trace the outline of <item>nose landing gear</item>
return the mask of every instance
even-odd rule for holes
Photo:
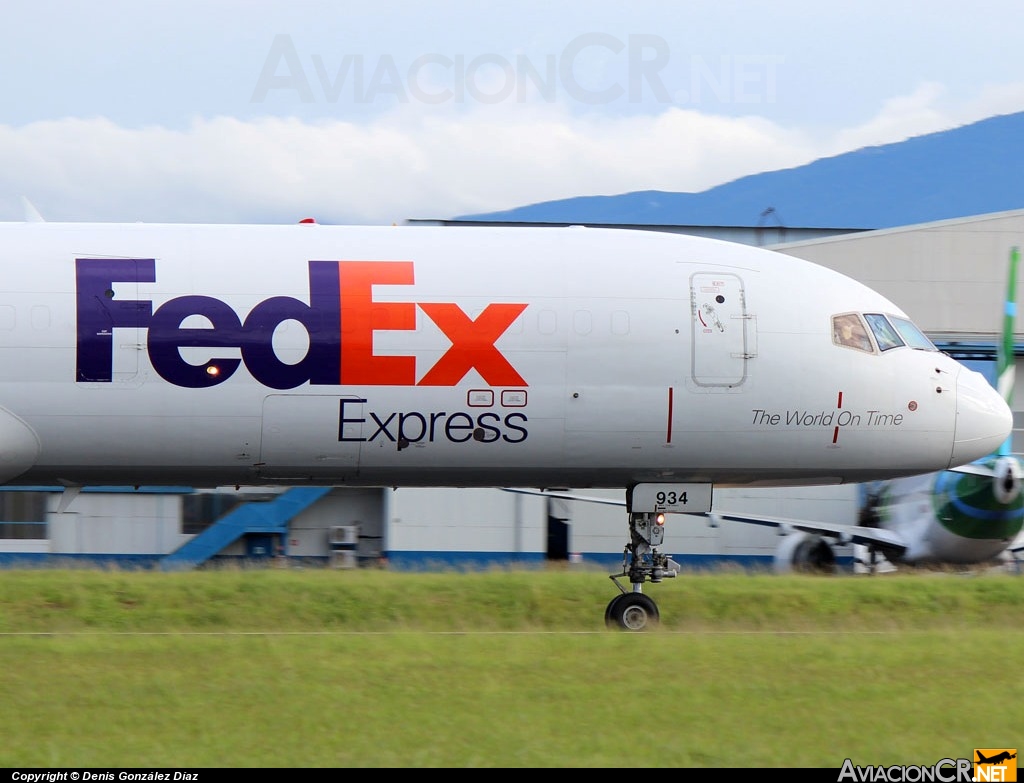
[[[609,575],[621,592],[607,606],[605,614],[606,625],[610,628],[635,632],[652,629],[660,623],[660,615],[655,601],[641,591],[645,582],[658,583],[667,578],[676,577],[680,567],[657,548],[663,543],[665,514],[661,513],[630,513],[628,520],[631,540],[624,549],[621,573]],[[628,578],[633,590],[628,590],[619,582],[620,578]]]

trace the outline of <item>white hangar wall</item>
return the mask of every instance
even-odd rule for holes
[[[63,511],[58,511],[61,496],[54,494],[50,498],[47,520],[51,552],[66,555],[92,555],[113,553],[132,556],[171,552],[189,538],[181,534],[181,497],[175,494],[135,493],[82,493]],[[119,512],[112,516],[110,510],[113,504]]]
[[[538,562],[546,559],[548,527],[547,498],[486,488],[465,488],[455,489],[411,487],[387,490],[387,555],[390,562],[399,567],[479,566],[508,561]]]

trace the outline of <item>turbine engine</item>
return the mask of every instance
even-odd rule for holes
[[[774,561],[774,570],[779,573],[814,573],[831,574],[836,572],[836,557],[831,544],[824,537],[804,532],[795,532],[784,535],[776,550]]]

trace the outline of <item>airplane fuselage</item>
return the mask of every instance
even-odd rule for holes
[[[866,354],[834,344],[829,320],[838,312],[903,314],[894,304],[857,282],[814,264],[765,250],[670,234],[583,229],[3,224],[0,235],[5,275],[0,287],[0,481],[22,484],[257,484],[627,486],[637,482],[711,482],[723,485],[819,484],[881,479],[943,469],[987,454],[1009,431],[1009,412],[983,379],[940,352],[902,348]]]

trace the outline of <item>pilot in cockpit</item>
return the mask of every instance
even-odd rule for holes
[[[833,321],[834,329],[833,337],[836,344],[846,346],[868,352],[873,352],[873,345],[860,318],[853,313],[834,317]]]

